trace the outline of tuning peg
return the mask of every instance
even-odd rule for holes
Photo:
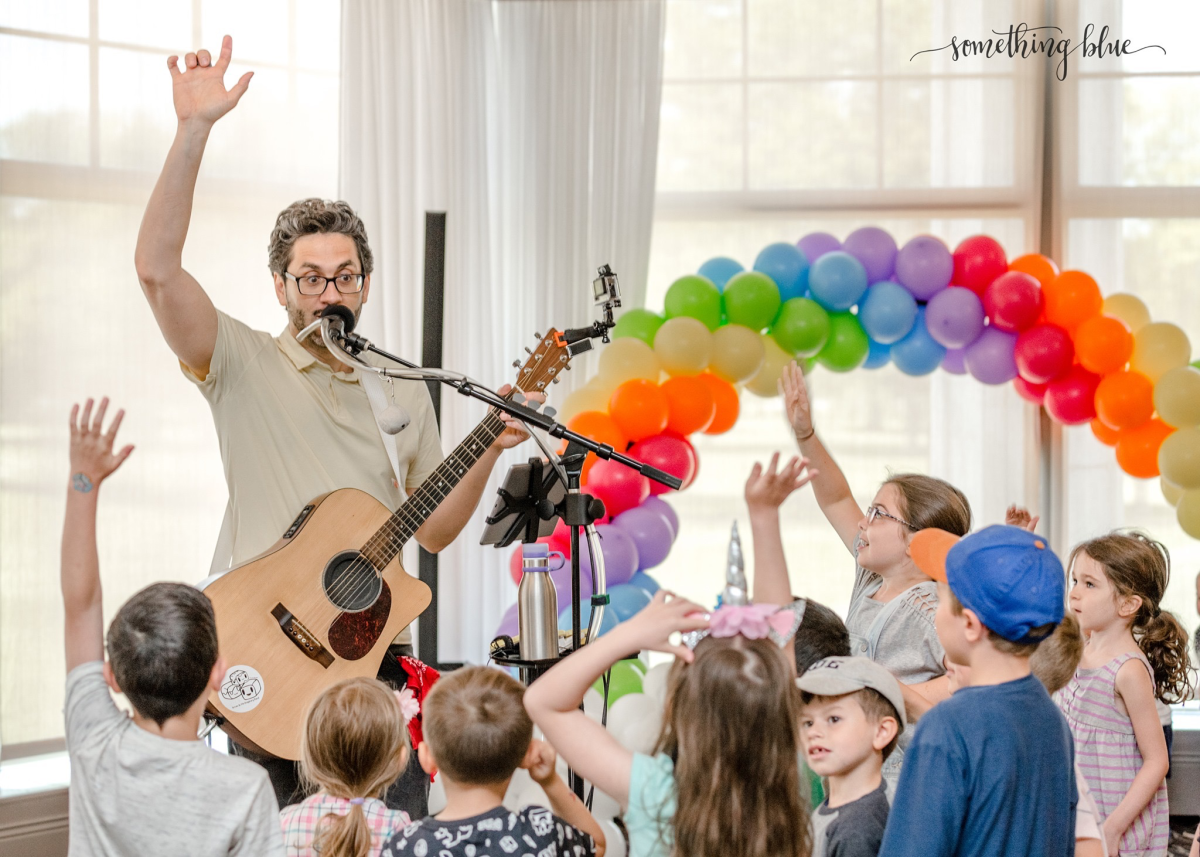
[[[517,368],[519,369],[521,365],[519,360],[514,360],[511,364],[513,368]]]
[[[569,364],[563,367],[565,371],[570,371],[572,367]]]
[[[555,384],[559,383],[560,378],[554,378],[551,382]]]
[[[542,336],[540,332],[535,332],[534,334],[534,338],[540,340]]]
[[[532,354],[532,350],[530,348],[526,347],[524,349],[527,354]]]

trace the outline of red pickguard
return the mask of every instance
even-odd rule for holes
[[[374,605],[362,611],[353,613],[343,612],[331,625],[328,632],[329,647],[340,657],[347,660],[357,660],[365,656],[377,642],[389,616],[392,600],[391,591],[385,580],[382,584],[382,590]]]

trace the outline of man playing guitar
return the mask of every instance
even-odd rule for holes
[[[204,289],[181,265],[198,171],[210,131],[216,121],[232,109],[248,89],[252,73],[247,73],[227,91],[222,79],[231,59],[232,41],[227,35],[215,63],[205,49],[186,55],[182,72],[174,55],[168,59],[178,130],[144,214],[135,254],[136,272],[162,333],[188,379],[197,385],[213,411],[230,498],[227,526],[233,542],[216,565],[239,564],[270,549],[311,499],[338,488],[357,487],[393,510],[438,466],[443,457],[430,397],[423,382],[399,380],[390,385],[393,402],[408,411],[412,425],[385,441],[395,444],[396,458],[390,458],[359,371],[343,364],[325,347],[318,330],[300,343],[295,336],[332,305],[343,305],[358,317],[369,295],[373,262],[363,223],[346,203],[308,199],[291,204],[279,216],[270,240],[269,263],[278,302],[287,309],[288,325],[278,337],[251,328],[216,309]],[[505,417],[506,428],[417,530],[414,538],[429,551],[441,551],[460,533],[478,503],[500,453],[529,437],[518,421]],[[424,816],[427,780],[417,766],[389,790],[388,803],[407,810],[414,819]],[[297,798],[295,767],[290,761],[261,759],[270,773],[281,807]],[[407,628],[390,648],[379,677],[398,682],[405,678],[393,655],[412,652]]]

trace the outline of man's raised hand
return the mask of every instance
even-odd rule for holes
[[[223,78],[232,58],[232,38],[227,35],[223,37],[220,55],[214,63],[209,52],[202,49],[184,56],[184,70],[180,71],[178,64],[179,56],[168,57],[167,64],[172,77],[174,106],[179,122],[200,122],[210,125],[231,110],[246,92],[254,72],[246,72],[231,89],[226,90]]]

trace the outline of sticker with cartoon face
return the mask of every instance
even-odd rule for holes
[[[220,697],[223,704],[230,710],[237,713],[247,712],[255,708],[261,702],[264,692],[264,684],[261,674],[251,666],[242,664],[229,667],[220,688]]]

